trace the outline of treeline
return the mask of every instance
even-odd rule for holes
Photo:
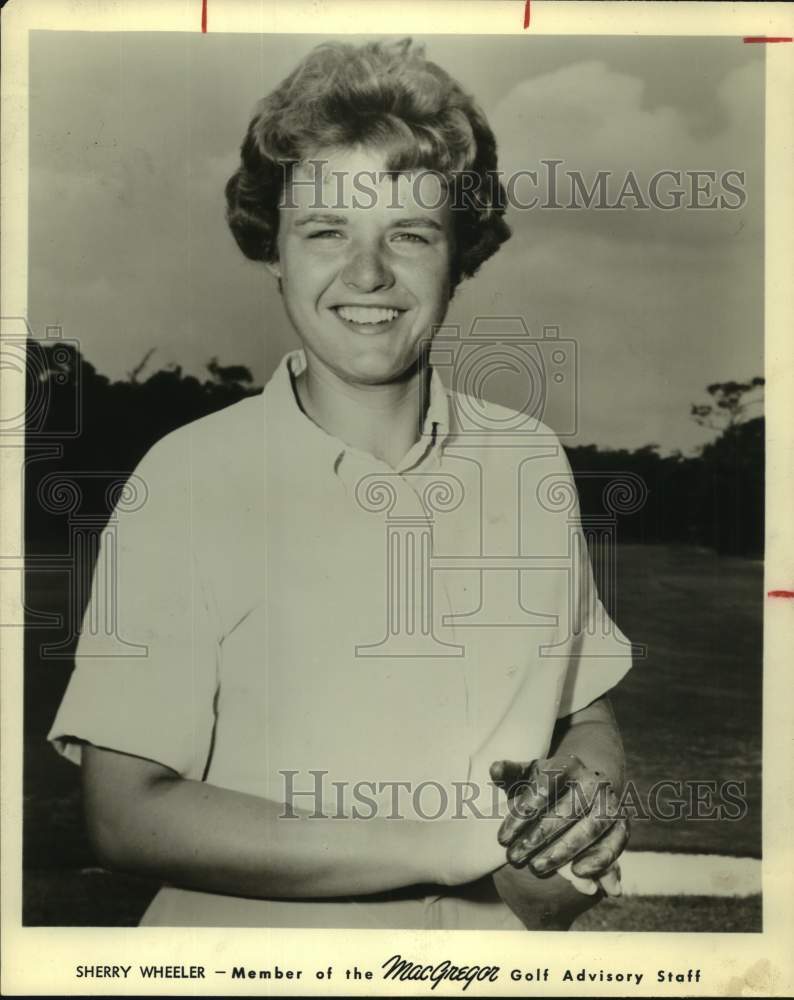
[[[260,391],[247,367],[224,366],[212,358],[203,380],[184,373],[178,365],[141,377],[147,357],[125,380],[111,381],[100,373],[69,343],[29,341],[28,353],[27,458],[25,493],[26,541],[29,554],[67,552],[69,544],[67,517],[69,512],[101,518],[108,515],[108,482],[130,472],[152,444],[173,429]],[[762,554],[764,499],[764,418],[741,419],[743,394],[764,383],[756,378],[751,384],[729,383],[707,387],[716,405],[692,407],[693,418],[703,422],[713,415],[726,418],[715,439],[696,456],[662,455],[654,444],[631,451],[584,446],[567,449],[579,489],[584,516],[602,514],[604,483],[611,475],[632,474],[644,482],[648,495],[636,511],[618,515],[618,540],[648,543],[673,543],[706,546],[725,554],[755,556]],[[80,499],[59,496],[55,480],[61,476],[79,483]]]
[[[568,455],[577,480],[583,514],[600,514],[603,509],[603,480],[585,473],[633,473],[641,478],[647,489],[645,501],[635,513],[618,515],[618,540],[648,543],[672,543],[705,546],[721,554],[760,557],[763,552],[764,530],[764,417],[756,417],[724,428],[715,441],[705,446],[697,456],[687,457],[677,454],[662,457],[655,446],[648,446],[631,451],[603,449],[592,446],[569,448]]]
[[[203,380],[184,373],[180,365],[158,370],[143,380],[140,376],[149,355],[125,380],[111,381],[100,373],[69,343],[29,341],[27,356],[27,394],[25,512],[27,552],[33,554],[67,552],[69,545],[68,514],[99,519],[110,515],[109,485],[130,474],[151,445],[174,429],[260,391],[247,367],[221,365],[213,358],[207,366],[207,377]],[[69,486],[58,487],[68,480],[79,490],[79,498],[71,497]]]

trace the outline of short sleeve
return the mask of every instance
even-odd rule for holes
[[[568,645],[568,660],[557,717],[564,717],[584,708],[616,686],[632,667],[632,645],[611,618],[602,602],[594,577],[590,556],[581,521],[579,505],[573,474],[561,448],[563,464],[562,477],[567,478],[574,501],[569,517],[571,572],[571,607],[561,621],[566,630],[565,641]],[[607,546],[606,561],[611,557],[607,547],[615,542],[608,539],[603,543]]]
[[[205,771],[212,743],[216,689],[219,633],[209,584],[199,555],[204,527],[198,511],[194,464],[201,461],[201,449],[188,428],[181,428],[156,443],[139,463],[103,532],[75,656],[75,667],[48,737],[58,751],[75,763],[80,763],[83,742],[156,761],[187,777],[200,779]]]

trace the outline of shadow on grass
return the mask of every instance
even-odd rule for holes
[[[76,871],[31,870],[25,873],[25,900],[23,923],[29,926],[136,926],[157,889],[157,885],[141,879],[107,873],[99,869]],[[762,928],[761,896],[744,898],[686,897],[626,897],[605,900],[577,920],[573,927],[574,931],[737,932],[760,932]]]

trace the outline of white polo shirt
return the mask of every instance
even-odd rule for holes
[[[79,763],[82,741],[160,762],[186,777],[336,815],[394,813],[413,818],[460,815],[462,793],[486,811],[493,806],[487,767],[498,758],[529,760],[546,755],[555,719],[584,707],[614,686],[631,666],[631,646],[607,615],[594,590],[567,459],[557,438],[543,425],[517,431],[514,411],[447,391],[434,371],[424,431],[397,470],[327,434],[301,411],[292,382],[307,362],[298,350],[286,356],[263,392],[180,428],[157,442],[138,465],[133,484],[146,484],[136,510],[120,511],[104,538],[72,676],[49,736],[59,751]],[[144,923],[217,923],[299,926],[462,926],[459,910],[428,916],[439,897],[400,903],[248,900],[167,888],[157,896]],[[515,926],[512,917],[498,900],[474,909],[473,926]],[[483,875],[504,862],[496,838],[481,860]]]

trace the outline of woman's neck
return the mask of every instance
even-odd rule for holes
[[[324,430],[352,447],[370,454],[396,469],[406,454],[419,438],[428,399],[429,384],[430,368],[420,363],[400,381],[384,384],[356,385],[345,382],[333,373],[309,362],[305,370],[295,378],[296,391],[304,413]]]

